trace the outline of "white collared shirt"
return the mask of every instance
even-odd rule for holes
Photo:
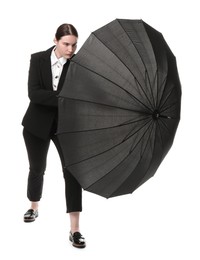
[[[52,51],[51,56],[51,64],[52,76],[53,90],[56,91],[58,86],[59,81],[62,71],[63,67],[67,60],[66,58],[62,57],[58,59],[56,56],[55,51],[55,47]]]

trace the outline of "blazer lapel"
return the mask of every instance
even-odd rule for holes
[[[50,58],[52,50],[54,47],[54,46],[52,47],[46,51],[45,50],[43,57],[41,58],[43,58],[41,62],[41,72],[43,80],[44,83],[46,88],[52,90],[52,75],[51,66],[51,62]]]
[[[51,65],[51,58],[50,60],[51,53],[53,49],[56,46],[54,46],[52,47],[46,51],[44,53],[42,57],[41,66],[41,71],[44,84],[45,82],[45,87],[48,89],[53,90],[52,76]],[[64,82],[67,72],[70,62],[70,60],[66,60],[68,61],[64,64],[60,79],[58,85],[58,90],[61,90],[64,83]]]

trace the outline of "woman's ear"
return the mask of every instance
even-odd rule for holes
[[[56,45],[57,43],[57,41],[55,37],[54,40],[53,40]]]

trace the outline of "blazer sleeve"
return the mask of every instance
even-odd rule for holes
[[[57,107],[58,105],[58,101],[57,96],[59,93],[59,91],[54,91],[46,88],[43,81],[41,77],[41,70],[40,57],[37,55],[32,54],[31,57],[29,70],[28,83],[28,95],[32,103],[48,106]]]

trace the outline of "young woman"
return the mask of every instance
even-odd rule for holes
[[[25,143],[27,150],[30,167],[27,189],[27,196],[31,203],[29,210],[24,215],[24,222],[33,222],[38,216],[38,210],[39,202],[42,196],[43,182],[43,178],[46,167],[46,162],[50,141],[52,140],[58,151],[63,167],[64,164],[62,152],[56,135],[55,134],[57,126],[58,106],[58,101],[57,97],[62,87],[70,61],[75,52],[77,47],[78,33],[74,26],[70,24],[63,24],[58,27],[56,32],[54,41],[55,45],[48,50],[36,53],[31,55],[28,82],[28,94],[30,101],[30,103],[23,119],[22,124],[24,126],[23,133]],[[79,230],[79,217],[82,210],[82,190],[79,184],[69,171],[63,168],[63,171],[65,183],[65,190],[67,213],[69,212],[71,228],[69,238],[73,245],[74,246],[80,248],[85,247],[85,241]]]

